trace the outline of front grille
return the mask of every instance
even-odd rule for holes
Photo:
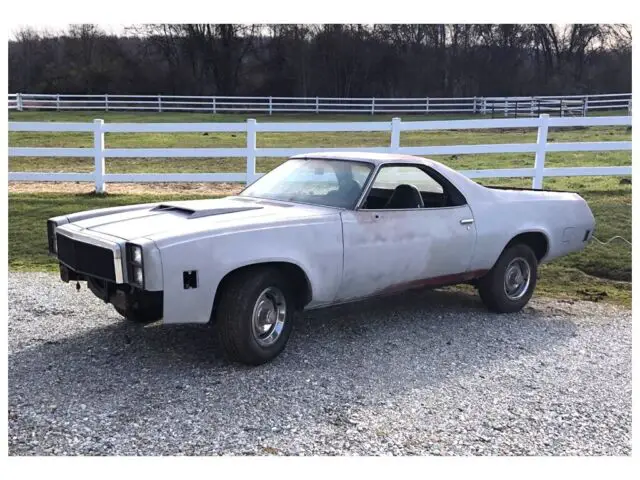
[[[107,280],[116,281],[113,250],[106,248],[74,240],[61,234],[57,234],[57,243],[58,259],[63,263],[75,271]]]

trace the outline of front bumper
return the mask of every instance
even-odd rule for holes
[[[162,291],[145,291],[127,284],[118,284],[98,278],[79,273],[60,263],[60,279],[67,283],[74,281],[78,282],[82,281],[86,281],[89,289],[94,295],[102,300],[115,306],[118,311],[122,312],[126,312],[133,308],[157,312],[158,318],[162,317],[164,296]]]

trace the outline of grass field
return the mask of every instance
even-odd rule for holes
[[[104,206],[151,201],[155,199],[194,198],[193,194],[177,193],[177,189],[169,189],[160,195],[80,195],[56,193],[9,193],[9,268],[24,270],[54,270],[56,265],[46,256],[45,221],[50,216]],[[605,246],[593,243],[583,252],[562,259],[542,267],[539,292],[554,297],[600,300],[629,305],[631,294],[631,248],[623,242],[615,242]],[[615,177],[568,177],[545,179],[545,188],[578,191],[589,203],[597,219],[596,237],[606,240],[617,234],[631,240],[631,185]],[[10,120],[27,121],[88,121],[94,118],[102,118],[109,122],[194,121],[244,121],[248,116],[177,113],[51,112],[10,112]],[[170,159],[107,159],[107,173],[217,172],[244,172],[244,159]],[[401,146],[507,143],[535,142],[536,129],[503,130],[404,132],[401,136]],[[245,136],[241,134],[106,134],[106,147],[239,147],[245,145]],[[311,149],[325,147],[385,146],[389,144],[389,133],[331,133],[258,134],[258,147],[301,147]],[[532,167],[534,159],[532,154],[436,156],[431,157],[457,169]],[[631,152],[579,152],[548,154],[546,165],[551,166],[618,166],[631,164]],[[89,147],[93,141],[90,133],[65,133],[9,132],[9,146],[40,146]],[[9,171],[91,172],[93,168],[92,159],[38,158],[9,158]],[[627,127],[552,129],[549,134],[550,142],[631,140],[631,132]],[[389,120],[391,116],[308,115],[268,116],[250,115],[260,121],[350,121]],[[530,178],[484,181],[480,183],[530,187]],[[260,158],[257,162],[257,170],[265,173],[284,160],[277,158]],[[413,120],[426,117],[402,117]]]

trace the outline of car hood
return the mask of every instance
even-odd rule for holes
[[[191,234],[206,231],[217,231],[221,232],[257,228],[309,221],[314,218],[338,213],[336,209],[241,197],[229,197],[221,199],[210,199],[168,202],[152,204],[144,208],[96,216],[71,223],[84,230],[97,232],[126,240],[141,238],[158,239]]]

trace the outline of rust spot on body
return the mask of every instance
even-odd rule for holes
[[[404,282],[392,285],[380,291],[379,293],[394,293],[406,290],[420,288],[433,288],[457,284],[470,281],[481,277],[489,271],[487,270],[474,270],[457,274],[447,275],[416,280],[408,282]]]

